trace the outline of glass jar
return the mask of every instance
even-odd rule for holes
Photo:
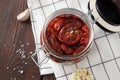
[[[75,9],[69,8],[63,8],[65,9],[61,9],[56,11],[49,16],[46,21],[41,32],[40,39],[41,37],[40,41],[41,39],[41,45],[43,45],[43,48],[42,48],[46,54],[49,54],[49,58],[54,61],[58,63],[66,63],[64,64],[69,63],[75,63],[82,60],[88,53],[92,46],[93,40],[93,31],[92,24],[88,16],[82,12]],[[89,30],[89,41],[85,48],[81,51],[79,52],[75,55],[68,55],[60,54],[54,50],[48,42],[48,40],[46,38],[47,28],[50,22],[55,18],[61,15],[65,15],[66,14],[74,15],[82,20],[87,26]]]

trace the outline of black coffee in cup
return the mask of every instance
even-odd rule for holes
[[[96,7],[98,12],[102,18],[110,24],[115,25],[120,25],[120,3],[119,5],[120,1],[120,0],[116,1],[118,0],[112,0],[114,1],[110,0],[97,0],[96,3]]]

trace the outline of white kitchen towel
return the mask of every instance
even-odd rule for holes
[[[92,48],[87,57],[80,62],[72,65],[61,65],[52,61],[49,60],[48,62],[44,64],[40,67],[39,66],[41,75],[45,75],[50,74],[54,72],[55,76],[57,80],[70,80],[72,72],[78,68],[89,68],[93,74],[95,79],[96,80],[120,80],[120,33],[109,33],[102,30],[95,24],[93,25],[95,37],[94,38],[94,43]],[[50,14],[56,10],[63,8],[73,8],[77,9],[86,13],[88,12],[88,4],[89,0],[27,0],[29,9],[30,9],[30,15],[32,27],[33,32],[35,40],[36,48],[40,48],[40,32],[43,26],[46,19]],[[43,61],[41,60],[45,58],[43,51],[40,51],[37,56],[38,58],[38,62]]]

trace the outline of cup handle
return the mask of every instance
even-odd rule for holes
[[[33,61],[38,67],[41,67],[42,65],[48,62],[50,55],[49,53],[45,54],[45,58],[40,62],[39,63],[35,60],[35,56],[37,56],[37,53],[39,53],[40,50],[43,50],[44,47],[44,45],[42,46],[41,47],[35,50],[34,54],[31,55],[31,58]],[[46,60],[46,61],[45,60]],[[45,61],[45,62],[44,61]]]

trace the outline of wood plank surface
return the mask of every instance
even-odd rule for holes
[[[30,19],[29,20],[25,22],[21,22],[17,21],[16,16],[21,12],[27,8],[26,0],[0,0],[0,80],[55,80],[54,74],[45,76],[40,76],[39,70],[38,68],[31,59],[30,56],[34,51],[35,47],[33,35],[31,26]]]

